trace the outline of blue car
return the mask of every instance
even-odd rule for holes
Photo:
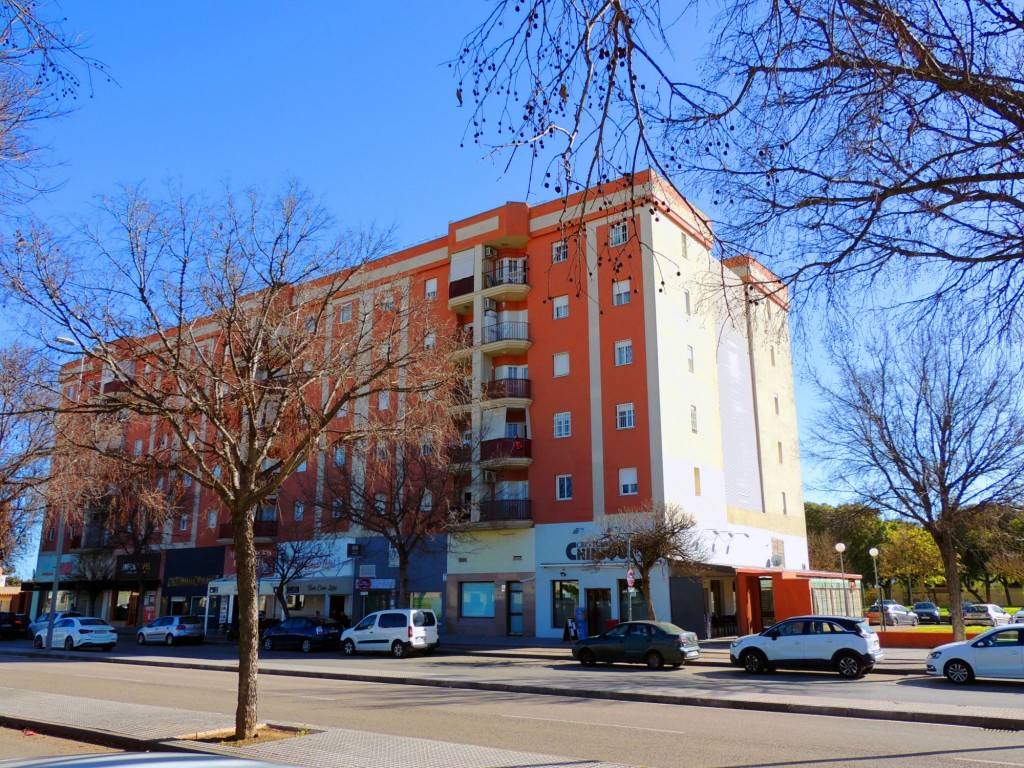
[[[292,647],[307,653],[315,649],[335,649],[339,647],[341,634],[341,624],[333,619],[317,616],[299,616],[286,619],[276,626],[266,630],[262,637],[263,650],[270,651],[277,649]]]

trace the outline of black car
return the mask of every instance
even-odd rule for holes
[[[339,648],[341,633],[341,624],[333,619],[317,616],[299,616],[286,619],[276,626],[266,630],[262,636],[262,645],[265,650],[270,651],[276,649],[290,647],[298,648],[307,653],[314,649]]]
[[[7,639],[13,639],[30,636],[28,628],[30,621],[28,615],[11,612],[0,612],[0,638]]]
[[[668,622],[646,621],[632,621],[618,624],[599,635],[581,639],[573,646],[572,655],[584,666],[592,666],[598,662],[610,663],[621,662],[646,664],[650,669],[659,669],[666,664],[676,669],[687,661],[699,659],[700,649],[696,635]]]
[[[921,623],[926,623],[941,624],[940,612],[938,606],[931,602],[916,602],[913,606],[913,611],[918,617]]]

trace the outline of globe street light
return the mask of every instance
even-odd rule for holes
[[[843,554],[846,549],[846,545],[844,543],[840,542],[835,544],[835,550],[839,553],[842,576],[843,584],[844,608],[848,617],[850,615],[845,572],[845,568],[843,558]]]
[[[869,549],[869,554],[872,558],[873,563],[875,583],[878,595],[877,601],[879,612],[879,620],[883,632],[886,631],[884,616],[885,616],[882,595],[882,591],[878,576],[877,565],[877,556],[880,554],[878,548],[874,547]]]

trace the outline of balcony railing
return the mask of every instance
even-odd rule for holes
[[[479,521],[484,522],[518,520],[532,520],[532,504],[530,499],[514,499],[512,500],[489,500],[481,501],[479,505]]]
[[[257,520],[253,522],[253,530],[254,538],[258,539],[265,538],[277,538],[278,534],[278,520]],[[233,540],[233,524],[229,522],[220,524],[218,534],[218,539],[227,540]]]
[[[448,291],[448,298],[451,299],[474,292],[474,276],[469,276],[449,282]]]
[[[527,322],[513,321],[505,321],[486,326],[482,329],[483,333],[482,343],[486,344],[498,341],[509,340],[529,340],[529,325]]]
[[[512,379],[506,378],[483,383],[482,387],[484,396],[489,399],[512,398],[531,398],[531,381],[528,379]]]
[[[480,447],[480,457],[482,461],[506,458],[532,458],[531,440],[526,438],[499,438],[495,439],[482,441]]]
[[[485,288],[500,285],[528,285],[526,259],[522,259],[511,262],[501,263],[490,269],[483,272],[483,284]]]

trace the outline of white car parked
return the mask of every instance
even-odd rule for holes
[[[1024,629],[1016,626],[996,627],[968,640],[941,645],[930,652],[926,661],[926,670],[930,675],[943,676],[955,684],[966,684],[978,677],[998,677],[1024,679]]]
[[[1012,623],[1024,624],[1024,609],[1022,609],[1013,615]]]
[[[1008,624],[1012,621],[1010,615],[997,605],[979,603],[973,605],[964,615],[965,624],[987,624],[993,626],[998,626]]]
[[[798,616],[780,622],[757,635],[749,635],[733,641],[730,648],[730,660],[732,664],[743,667],[749,674],[756,674],[779,668],[819,670],[836,670],[843,678],[854,679],[862,676],[884,658],[877,636],[865,619],[833,616]]]
[[[358,652],[380,652],[389,653],[396,658],[402,658],[412,651],[431,653],[439,643],[437,620],[433,611],[424,609],[390,609],[370,614],[342,634],[341,642],[343,654],[350,656]]]
[[[115,646],[117,639],[116,631],[101,618],[84,617],[63,617],[54,623],[52,642],[52,648],[62,647],[68,651],[85,647],[99,647],[104,650],[110,650]],[[34,647],[38,649],[45,647],[47,631],[45,628],[34,636]]]

